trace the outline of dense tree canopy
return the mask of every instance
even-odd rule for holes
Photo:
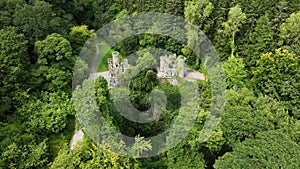
[[[233,148],[233,152],[228,152],[222,157],[217,160],[214,167],[218,169],[225,168],[283,168],[297,168],[300,166],[299,159],[299,146],[289,138],[289,136],[277,131],[260,132],[255,138],[250,138],[245,140],[244,142],[237,145]]]
[[[27,40],[25,40],[25,35],[17,33],[16,28],[12,27],[8,27],[0,30],[0,44],[1,48],[0,55],[0,72],[1,70],[0,77],[1,80],[0,85],[1,89],[0,90],[0,101],[1,99],[0,106],[0,118],[3,119],[6,117],[3,115],[9,112],[13,106],[12,104],[14,95],[14,91],[19,91],[24,89],[25,87],[23,82],[26,78],[27,74],[26,73],[28,69],[29,63],[29,56],[27,50]]]
[[[1,0],[0,7],[0,169],[17,168],[71,168],[111,168],[116,169],[123,168],[172,169],[189,168],[300,168],[300,112],[300,71],[299,67],[300,45],[300,0],[235,0],[44,0]],[[146,33],[129,37],[110,47],[95,36],[97,30],[111,21],[130,15],[137,15],[143,12],[155,12],[166,13],[181,17],[201,31],[196,31],[189,26],[181,25],[173,20],[168,21],[172,26],[158,20],[150,27],[154,30],[160,28],[166,33],[182,29],[183,42],[168,36]],[[141,53],[153,48],[160,48],[186,59],[186,75],[194,71],[205,74],[205,80],[195,81],[193,90],[184,88],[186,84],[172,85],[165,79],[158,78],[161,50]],[[118,88],[109,86],[109,82],[102,76],[92,79],[96,75],[89,73],[92,62],[97,68],[99,63],[92,59],[97,53],[103,55],[103,64],[110,58],[113,51],[120,52],[120,61],[127,58],[130,66],[124,73],[117,73],[119,84]],[[204,34],[210,40],[222,62],[220,65],[211,65],[209,59],[202,60],[196,55],[208,52],[203,42]],[[221,73],[209,69],[223,66],[227,88],[220,86],[214,87],[212,76],[223,77]],[[183,139],[167,151],[152,157],[138,158],[141,154],[176,143],[177,138]],[[69,145],[75,130],[83,130],[84,138],[73,147]],[[222,89],[226,90],[225,103],[216,107],[210,107],[224,99],[215,95]],[[166,138],[157,141],[156,145],[148,139],[163,132],[167,132]],[[149,22],[145,20],[126,25],[129,29],[136,25],[142,28]],[[133,158],[125,157],[106,148],[121,149]],[[131,139],[117,138],[118,132],[131,137]],[[119,32],[107,31],[108,35],[112,36],[125,30],[116,28]],[[102,124],[101,115],[110,127]],[[142,122],[138,120],[151,117],[150,121]],[[77,57],[80,53],[87,55],[83,58]],[[93,41],[87,42],[91,37],[95,37]],[[197,117],[194,122],[191,117]],[[88,119],[85,124],[82,119]],[[93,48],[97,44],[99,49]]]

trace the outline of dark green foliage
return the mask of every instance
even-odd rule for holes
[[[250,138],[245,140],[244,142],[237,145],[233,148],[233,152],[228,152],[222,157],[217,160],[214,166],[215,168],[220,169],[235,168],[233,169],[244,168],[250,168],[248,169],[256,168],[260,169],[261,168],[299,168],[300,166],[299,146],[291,140],[289,136],[285,134],[278,131],[268,131],[259,133],[255,138]]]
[[[262,113],[261,110],[257,110],[257,107],[253,107],[257,99],[252,92],[247,89],[243,89],[238,92],[231,90],[227,91],[227,97],[226,95],[227,101],[225,107],[225,111],[222,117],[221,123],[221,127],[224,133],[224,136],[229,144],[229,145],[233,146],[237,143],[244,141],[245,139],[256,135],[258,132],[270,130],[274,129],[274,125],[267,119],[267,116]]]
[[[245,55],[245,62],[247,67],[251,69],[252,69],[256,66],[256,62],[260,57],[262,53],[265,53],[269,51],[273,51],[275,49],[274,32],[270,21],[267,16],[262,16],[257,20],[256,25],[256,26],[253,33],[249,35],[250,42],[249,43],[244,45],[243,50],[243,55]]]
[[[71,87],[72,72],[74,67],[74,58],[72,54],[72,48],[69,41],[64,38],[58,34],[50,34],[46,39],[42,41],[38,41],[35,43],[36,51],[38,55],[38,59],[37,63],[39,67],[34,73],[38,80],[36,85],[40,87],[44,90],[57,91],[59,90],[66,91]]]
[[[130,91],[130,99],[134,106],[138,109],[142,111],[148,110],[150,107],[149,97],[150,93],[158,84],[158,80],[156,74],[157,73],[152,70],[147,70],[140,72],[137,76],[133,78],[131,82],[129,87]]]
[[[152,168],[287,168],[299,168],[300,116],[299,70],[300,42],[300,5],[299,0],[234,0],[102,0],[1,0],[0,7],[0,168],[81,168],[85,169],[96,168]],[[208,73],[207,67],[212,60],[201,61],[192,50],[198,47],[203,35],[179,24],[173,20],[168,20],[171,26],[159,20],[151,28],[161,28],[165,33],[177,28],[188,30],[183,44],[175,39],[167,36],[147,33],[126,38],[111,47],[102,44],[99,49],[100,55],[108,49],[102,65],[98,69],[107,72],[107,59],[113,51],[121,52],[120,59],[128,58],[132,69],[119,77],[120,86],[130,87],[128,92],[124,89],[108,88],[106,80],[102,77],[86,80],[89,76],[90,59],[96,55],[96,41],[85,42],[101,27],[113,20],[143,12],[160,12],[180,16],[203,31],[217,49],[227,76],[223,76],[219,68]],[[190,89],[182,91],[182,87],[160,82],[156,75],[161,51],[153,51],[137,58],[138,50],[160,48],[187,58],[186,62],[189,69],[199,70],[205,74],[207,80],[197,82],[198,95],[188,96],[193,102],[183,102]],[[119,148],[129,146],[128,153],[134,157],[148,150],[161,148],[153,146],[141,136],[150,137],[166,131],[175,124],[166,139],[166,145],[172,145],[177,138],[183,137],[180,143],[168,151],[150,158],[140,159],[127,158],[103,148],[103,146]],[[69,145],[75,126],[76,120],[84,127],[85,139],[71,151]],[[211,108],[211,104],[223,101],[223,95],[216,97],[212,95],[225,90],[224,86],[212,86],[223,78],[227,83],[226,104]],[[147,116],[159,117],[151,121],[141,124],[123,116],[116,107],[120,105],[128,116],[140,119]],[[129,141],[113,141],[118,134],[111,134],[113,129],[133,138]],[[103,127],[103,123],[96,124],[102,115],[111,128]],[[148,20],[137,23],[138,28],[146,27]],[[105,138],[110,141],[91,143],[100,137]],[[198,117],[191,129],[185,127],[193,123],[193,116]],[[108,32],[111,37],[124,30],[115,29],[120,32]],[[92,119],[87,123],[82,123],[82,117]],[[85,58],[75,58],[81,51]],[[129,29],[136,24],[122,25]],[[72,100],[70,94],[73,86],[74,91]],[[75,120],[73,106],[77,108]],[[220,124],[216,117],[221,117]],[[219,77],[215,79],[207,75]],[[161,107],[165,102],[167,107]],[[131,103],[135,109],[130,109]],[[90,95],[96,96],[94,100]]]
[[[12,27],[6,28],[0,30],[0,72],[1,70],[0,77],[1,81],[0,82],[0,119],[5,119],[5,115],[9,114],[10,111],[13,106],[14,98],[17,92],[19,92],[25,88],[24,81],[28,75],[27,72],[28,68],[30,65],[29,60],[29,56],[27,52],[27,42],[23,34],[19,34],[16,32],[16,28]]]
[[[0,3],[0,29],[1,29],[8,26],[12,26],[13,21],[12,21],[15,10],[18,6],[21,6],[25,4],[26,3],[25,0],[2,0]]]
[[[67,31],[61,18],[57,17],[55,13],[54,13],[52,9],[51,4],[48,3],[43,1],[35,1],[32,5],[26,4],[23,6],[18,6],[15,13],[14,12],[13,21],[14,25],[18,28],[20,32],[24,33],[29,42],[30,45],[33,45],[35,41],[44,39],[48,35],[55,32],[65,34],[66,36]],[[56,28],[60,27],[60,29]]]

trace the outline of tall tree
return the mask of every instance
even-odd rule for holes
[[[201,50],[203,49],[199,49],[200,44],[203,39],[203,32],[200,32],[197,30],[205,31],[204,32],[208,30],[210,26],[206,21],[212,13],[214,7],[212,3],[208,0],[194,0],[192,1],[186,1],[185,4],[184,16],[186,21],[189,22],[198,28],[198,30],[194,29],[189,27],[189,25],[186,26],[187,32],[187,44],[182,50],[183,54],[188,57],[187,58],[187,63],[193,63],[192,65],[196,68],[198,69],[200,65],[200,60],[199,56],[197,56],[194,54],[200,51],[192,51],[192,49],[197,50]]]
[[[237,33],[242,25],[246,20],[246,14],[242,12],[241,6],[237,5],[233,7],[231,7],[229,12],[228,15],[228,20],[222,24],[223,28],[224,28],[221,32],[225,34],[231,38],[230,42],[231,50],[231,55],[234,55],[236,49],[235,44],[235,37]]]
[[[214,8],[213,4],[208,0],[190,0],[192,1],[187,1],[185,2],[184,15],[186,21],[197,26],[202,30],[207,30],[209,27],[209,25],[204,25],[204,24],[206,20],[211,14]]]

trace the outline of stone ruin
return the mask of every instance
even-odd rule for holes
[[[167,80],[170,84],[174,85],[177,85],[178,83],[176,79],[176,77],[184,78],[185,76],[185,64],[186,58],[180,58],[176,56],[176,54],[172,55],[167,55],[160,58],[160,65],[158,69],[158,73],[157,75],[161,82],[166,82]],[[129,69],[128,59],[125,59],[120,62],[119,59],[119,53],[117,52],[113,52],[112,55],[112,59],[108,59],[109,73],[110,78],[109,83],[109,87],[114,87],[118,86],[118,79],[117,77],[118,73],[123,73],[127,70]]]
[[[168,81],[169,83],[173,85],[177,85],[178,83],[176,79],[176,77],[184,78],[185,76],[185,62],[186,58],[180,58],[176,56],[176,54],[172,55],[167,55],[165,56],[160,58],[160,66],[158,70],[158,77],[162,83],[163,82]],[[180,69],[180,70],[177,69],[181,68]]]
[[[124,73],[129,67],[128,61],[129,60],[125,59],[120,62],[119,59],[119,53],[117,52],[113,52],[112,55],[112,59],[108,59],[108,64],[110,77],[109,86],[114,87],[118,86],[118,82],[117,75],[119,73]]]

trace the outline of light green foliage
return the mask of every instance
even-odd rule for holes
[[[192,0],[190,1],[186,1],[185,4],[184,16],[186,21],[197,26],[201,29],[202,29],[206,27],[203,25],[206,20],[211,14],[214,8],[213,4],[208,0]],[[208,24],[207,26],[209,26]]]
[[[228,88],[239,87],[245,87],[246,85],[247,78],[247,74],[244,63],[242,58],[238,58],[232,55],[232,56],[229,57],[227,61],[223,62],[223,66],[226,74],[226,78],[227,86]]]
[[[226,140],[223,135],[223,131],[222,131],[221,127],[219,127],[213,132],[212,132],[211,136],[205,141],[204,146],[208,148],[211,152],[217,153],[221,151],[223,147],[226,142]]]
[[[252,81],[256,87],[256,89],[263,93],[268,95],[271,97],[284,102],[288,109],[292,111],[294,115],[298,117],[297,111],[299,99],[299,93],[298,89],[299,85],[299,61],[298,57],[294,54],[286,50],[282,49],[278,49],[273,53],[269,53],[263,54],[257,62],[257,67],[252,71],[253,75]]]
[[[152,149],[152,146],[150,141],[148,141],[144,140],[144,137],[140,137],[138,134],[135,138],[135,142],[134,143],[130,148],[129,153],[128,151],[129,155],[130,155],[134,158],[136,158],[140,157],[140,155],[144,152],[146,152]]]
[[[194,0],[190,1],[186,1],[185,4],[184,16],[186,21],[189,22],[194,25],[200,30],[205,32],[209,29],[210,25],[210,24],[206,22],[207,18],[210,17],[214,7],[212,3],[208,0]],[[182,49],[182,53],[186,56],[187,56],[187,63],[191,65],[195,66],[196,69],[198,69],[200,65],[200,57],[194,54],[199,54],[200,50],[204,50],[203,49],[199,49],[199,44],[204,40],[202,32],[200,32],[189,26],[186,26],[187,32],[187,45]],[[191,50],[193,49],[194,51]]]
[[[231,48],[231,55],[234,55],[235,51],[235,36],[238,31],[240,31],[240,28],[242,25],[246,20],[246,14],[242,12],[241,6],[237,5],[233,7],[231,7],[229,12],[228,15],[228,20],[222,24],[223,28],[225,29],[220,32],[225,34],[229,37],[231,37],[231,42],[230,40]]]
[[[61,150],[53,163],[51,164],[50,169],[70,169],[77,168],[88,169],[92,168],[103,169],[117,169],[121,168],[126,169],[135,168],[139,168],[138,162],[129,158],[120,156],[117,154],[108,150],[103,149],[99,147],[95,144],[85,139],[81,142],[72,150],[70,150],[67,148]]]
[[[48,155],[47,151],[48,147],[46,143],[46,138],[45,140],[37,144],[32,143],[27,145],[22,146],[19,144],[14,143],[10,143],[6,148],[1,154],[0,159],[0,167],[9,168],[9,169],[20,168],[28,169],[31,168],[41,168],[45,166],[48,162],[47,155],[48,157]]]
[[[259,169],[264,168],[299,168],[300,166],[299,146],[291,140],[289,136],[285,134],[278,131],[269,131],[260,133],[254,138],[250,138],[245,140],[244,142],[237,145],[233,148],[233,152],[229,152],[217,160],[213,168],[220,169],[226,169],[231,168],[235,169],[240,168],[250,169],[255,168]]]
[[[60,94],[56,93],[43,93],[41,99],[33,99],[29,101],[29,102],[25,104],[18,110],[19,114],[23,116],[23,117],[27,117],[27,122],[28,126],[27,129],[32,132],[40,134],[44,134],[57,133],[61,132],[66,126],[67,120],[67,116],[74,114],[72,102],[65,93]]]
[[[282,24],[280,28],[280,32],[279,37],[280,37],[279,44],[281,46],[290,46],[298,55],[300,52],[299,48],[300,46],[300,28],[299,30],[300,24],[300,11],[296,13],[293,13],[287,18],[285,23]]]
[[[88,39],[94,35],[95,35],[95,31],[93,30],[89,30],[88,27],[89,26],[83,25],[79,26],[76,26],[71,28],[70,37],[71,40],[70,41],[72,45],[74,54],[79,54],[81,49],[84,45]]]

